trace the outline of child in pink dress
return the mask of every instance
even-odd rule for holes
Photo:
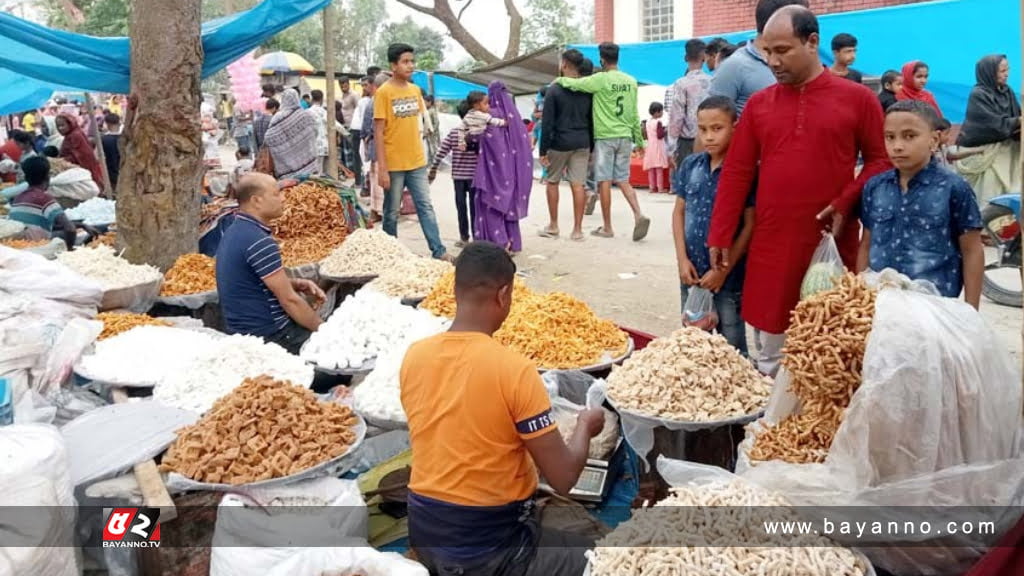
[[[667,130],[661,120],[664,110],[663,105],[659,102],[652,102],[649,108],[651,118],[645,124],[645,136],[648,141],[643,160],[643,169],[647,172],[650,191],[654,193],[667,192],[669,191],[665,178],[665,170],[668,166],[668,162],[665,139],[667,134]]]

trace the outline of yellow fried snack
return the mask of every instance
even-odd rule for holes
[[[848,273],[837,281],[836,288],[816,294],[798,304],[792,315],[791,324],[787,332],[782,363],[790,374],[789,388],[801,401],[801,410],[758,434],[749,455],[753,461],[778,460],[794,463],[824,462],[826,456],[852,397],[861,384],[861,375],[867,339],[872,327],[876,293],[854,274]]]
[[[110,312],[98,313],[95,319],[104,323],[104,328],[96,340],[102,340],[112,337],[136,327],[145,325],[164,326],[172,326],[169,322],[143,314],[120,313]]]
[[[216,291],[215,260],[208,256],[200,254],[186,254],[179,257],[168,271],[164,274],[164,281],[160,292],[160,296],[174,296]]]
[[[294,267],[322,260],[346,239],[347,228],[343,206],[337,192],[330,188],[311,182],[305,182],[284,190],[285,202],[284,214],[272,223],[273,236],[279,241],[284,267]]]
[[[532,291],[517,277],[514,284],[511,311],[503,326],[494,336],[498,342],[522,354],[544,369],[564,369],[579,368],[601,363],[606,356],[617,357],[625,353],[628,343],[628,336],[610,321],[601,319],[584,303],[565,293],[538,294]],[[454,271],[443,276],[420,306],[439,316],[455,317],[454,285]]]
[[[178,437],[163,457],[159,470],[165,472],[173,471],[196,481],[237,485],[293,475],[344,454],[356,439],[355,427],[359,421],[349,407],[336,403],[320,401],[311,390],[265,376],[246,379],[230,393],[218,399],[211,409],[196,423],[177,431]]]
[[[12,239],[7,239],[3,240],[0,240],[0,245],[15,249],[23,249],[43,246],[49,244],[51,240],[34,240]]]

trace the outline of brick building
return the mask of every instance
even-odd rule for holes
[[[595,0],[595,37],[597,41],[614,41],[620,43],[631,43],[686,38],[754,29],[754,13],[757,0]],[[918,2],[926,0],[810,0],[811,7],[818,14],[863,10]]]

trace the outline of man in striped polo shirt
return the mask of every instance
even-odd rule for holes
[[[309,279],[289,279],[284,269],[278,244],[271,235],[269,223],[282,215],[284,210],[283,193],[270,175],[254,173],[242,177],[235,189],[239,207],[233,223],[224,235],[216,253],[216,280],[223,315],[228,332],[258,336],[269,342],[278,344],[294,355],[323,321],[301,295],[311,296],[319,306],[326,299],[322,290]]]
[[[16,196],[11,200],[8,218],[25,224],[26,228],[22,235],[22,239],[31,240],[49,240],[55,231],[60,231],[68,250],[73,249],[76,236],[75,227],[53,197],[48,193],[50,164],[47,159],[41,156],[31,156],[22,161],[21,166],[28,188]]]

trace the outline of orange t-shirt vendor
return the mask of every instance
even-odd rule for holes
[[[567,447],[551,417],[551,402],[535,366],[528,359],[496,342],[492,337],[505,320],[511,307],[516,266],[502,247],[482,241],[469,244],[457,258],[455,276],[456,317],[449,331],[413,344],[406,354],[400,374],[401,400],[408,419],[412,451],[412,468],[408,500],[409,543],[431,573],[489,576],[516,575],[581,576],[587,563],[584,552],[595,544],[590,539],[540,527],[533,499],[538,483],[537,468],[552,488],[565,495],[575,485],[587,459],[590,440],[602,430],[604,418],[600,410],[585,410]]]

